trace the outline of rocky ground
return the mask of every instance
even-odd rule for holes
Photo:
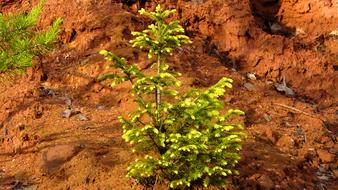
[[[62,17],[64,21],[59,43],[53,52],[36,61],[36,67],[12,81],[4,79],[0,89],[0,189],[133,189],[166,189],[161,183],[151,187],[142,187],[125,176],[127,166],[135,157],[121,138],[121,128],[116,117],[132,110],[134,105],[126,84],[112,90],[107,82],[97,82],[96,77],[105,71],[105,61],[97,52],[102,49],[110,50],[132,62],[138,62],[142,68],[148,63],[144,52],[131,48],[128,42],[132,37],[129,32],[142,29],[150,22],[137,14],[137,9],[143,7],[151,9],[158,3],[167,8],[177,8],[176,18],[180,20],[194,44],[180,48],[169,61],[172,68],[184,74],[181,79],[185,88],[210,86],[223,76],[232,77],[236,83],[224,98],[227,107],[238,108],[246,112],[244,119],[248,137],[243,144],[242,160],[238,166],[241,175],[229,179],[229,189],[305,189],[332,190],[338,188],[337,179],[338,172],[337,153],[338,149],[336,136],[338,131],[337,107],[338,93],[337,71],[338,57],[337,34],[338,28],[338,2],[333,0],[308,1],[304,0],[291,0],[287,1],[269,0],[155,0],[147,1],[99,0],[47,1],[38,27],[45,27],[58,17]],[[37,4],[37,0],[6,0],[0,2],[0,12],[25,11]]]

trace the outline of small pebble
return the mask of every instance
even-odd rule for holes
[[[335,30],[329,33],[331,34],[328,35],[333,36],[338,36],[338,30]]]
[[[307,33],[303,30],[305,29],[300,28],[296,28],[295,36],[296,34],[296,36],[301,35],[303,35]]]
[[[283,92],[288,96],[295,96],[295,94],[293,90],[291,88],[287,87],[285,77],[283,77],[283,81],[280,85],[280,83],[277,83],[274,85],[277,91],[282,92]]]
[[[69,108],[67,108],[67,109],[63,111],[60,113],[60,117],[65,118],[70,118],[70,117],[79,113],[81,113],[79,111]]]
[[[266,81],[266,84],[269,85],[273,85],[273,81]]]
[[[283,27],[279,24],[277,23],[273,23],[270,27],[272,33],[278,33],[282,31],[283,31]]]
[[[101,104],[97,104],[96,107],[96,109],[101,110],[105,109],[106,107],[106,106]]]
[[[247,90],[251,91],[255,91],[256,89],[256,88],[253,84],[249,83],[245,83],[244,86]]]
[[[288,121],[284,120],[282,124],[286,127],[291,127],[291,125]]]
[[[63,111],[60,113],[60,116],[63,118],[70,118],[72,114],[72,110],[71,109],[67,109]]]
[[[41,96],[55,96],[55,92],[52,90],[43,86],[39,87],[39,89]]]
[[[269,122],[272,120],[272,117],[269,115],[265,113],[263,116],[266,121]]]
[[[251,80],[256,80],[257,79],[254,73],[247,73],[247,78]]]
[[[65,101],[65,103],[67,106],[71,106],[72,104],[72,100],[69,98],[68,97]]]
[[[82,114],[78,114],[78,117],[80,121],[88,121],[89,119],[86,115]]]
[[[286,84],[277,84],[279,83],[275,84],[275,86],[276,90],[280,92],[284,92],[287,96],[294,96],[295,94],[293,90],[285,85]]]

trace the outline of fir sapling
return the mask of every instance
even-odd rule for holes
[[[176,12],[175,10],[164,10],[158,5],[153,13],[142,9],[138,12],[155,22],[141,32],[131,32],[135,39],[131,41],[132,45],[148,51],[148,58],[156,57],[156,61],[153,66],[155,75],[146,74],[140,70],[136,64],[130,64],[123,58],[117,56],[103,49],[100,53],[105,56],[106,60],[115,62],[110,66],[119,70],[120,74],[102,74],[100,80],[112,79],[112,86],[129,81],[132,85],[132,93],[138,106],[127,118],[119,117],[123,127],[123,139],[132,145],[133,152],[141,152],[145,155],[132,163],[128,169],[128,175],[141,183],[158,180],[163,181],[171,188],[185,188],[195,184],[212,185],[224,185],[226,176],[238,174],[234,167],[240,158],[239,153],[241,149],[241,140],[244,135],[242,124],[227,124],[230,117],[244,114],[241,110],[231,109],[222,114],[221,110],[225,107],[221,98],[224,94],[226,88],[232,88],[232,79],[224,77],[219,82],[205,90],[194,89],[182,94],[175,90],[182,84],[177,78],[181,74],[169,71],[169,66],[166,62],[166,57],[171,55],[175,48],[191,43],[190,39],[184,34],[184,30],[177,20],[166,22],[167,18]]]

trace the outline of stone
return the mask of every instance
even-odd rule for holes
[[[79,111],[69,108],[67,108],[67,109],[63,111],[60,113],[60,117],[65,118],[70,118],[70,117],[79,113],[81,113]]]
[[[274,82],[269,80],[265,82],[267,84],[265,85],[271,86],[275,83]]]
[[[273,118],[269,115],[265,113],[264,112],[263,117],[267,122],[270,122],[272,119]]]
[[[325,150],[323,150],[319,149],[318,151],[317,149],[317,154],[320,160],[324,163],[329,163],[334,161],[335,157],[335,155]]]
[[[286,84],[282,84],[276,83],[275,86],[276,90],[280,92],[284,92],[287,96],[294,96],[295,94],[293,90],[285,85]]]
[[[290,127],[293,126],[286,120],[282,120],[281,126],[283,127],[287,127],[285,128]]]
[[[72,104],[72,100],[68,98],[68,99],[65,100],[65,104],[68,106],[71,106]]]
[[[304,30],[305,29],[300,28],[296,28],[296,34],[294,35],[298,36],[301,35],[305,35],[306,34]]]
[[[63,118],[70,118],[72,114],[72,110],[71,109],[67,109],[63,111],[60,113],[60,116]]]
[[[88,121],[89,119],[86,115],[82,114],[78,114],[78,117],[80,121]]]
[[[101,110],[105,109],[106,107],[106,106],[101,104],[97,104],[96,107],[96,109]]]
[[[279,24],[277,23],[273,23],[270,27],[272,33],[276,34],[282,31],[283,31],[283,27]]]
[[[244,86],[248,91],[256,91],[256,88],[253,84],[249,83],[245,83]]]
[[[267,190],[274,189],[275,184],[274,183],[268,176],[264,175],[263,175],[257,179],[257,181],[260,187],[262,187],[259,189],[265,189]]]
[[[257,79],[254,73],[247,73],[247,78],[251,80],[256,80]]]
[[[335,30],[329,33],[331,34],[328,35],[333,36],[338,36],[338,29],[336,30]]]
[[[55,92],[53,90],[43,86],[39,87],[38,89],[40,93],[40,96],[55,96]]]
[[[280,83],[277,83],[274,85],[277,91],[282,92],[283,92],[288,96],[295,96],[295,94],[293,90],[291,88],[287,87],[285,77],[283,77],[283,81],[280,85]]]

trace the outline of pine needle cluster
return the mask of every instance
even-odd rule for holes
[[[22,13],[18,13],[5,15],[0,13],[0,73],[9,72],[7,71],[15,72],[19,71],[20,72],[33,65],[33,60],[36,56],[40,56],[47,52],[50,49],[57,38],[58,34],[60,31],[59,27],[62,22],[60,18],[55,20],[50,28],[47,30],[42,31],[37,29],[37,23],[40,15],[42,11],[43,7],[45,1],[41,1],[38,5],[31,10],[28,14]]]

